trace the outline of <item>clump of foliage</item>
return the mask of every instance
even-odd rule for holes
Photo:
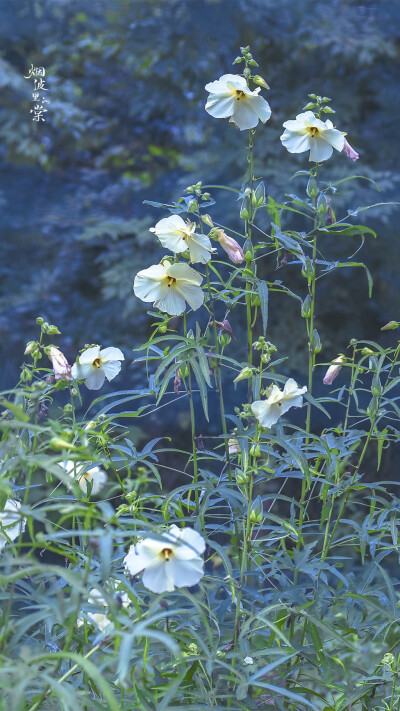
[[[194,183],[177,202],[157,204],[164,214],[152,230],[167,254],[149,268],[145,251],[133,288],[140,300],[153,302],[151,336],[136,352],[132,366],[145,367],[147,378],[137,390],[114,390],[96,398],[85,412],[81,404],[81,387],[99,391],[105,379],[113,381],[124,366],[124,354],[116,347],[85,344],[72,367],[54,341],[59,329],[39,318],[40,338],[27,344],[20,382],[1,398],[1,593],[3,600],[0,679],[3,709],[177,709],[262,709],[334,711],[394,710],[399,705],[400,634],[395,569],[398,559],[398,482],[375,482],[382,458],[398,444],[399,343],[387,348],[367,340],[339,344],[333,362],[323,362],[318,323],[320,282],[345,269],[371,276],[350,245],[348,258],[329,260],[331,242],[376,237],[372,229],[353,220],[365,207],[337,216],[335,201],[342,180],[330,180],[326,161],[359,157],[331,121],[330,99],[313,94],[297,119],[286,122],[282,142],[291,154],[310,152],[311,168],[298,170],[293,177],[299,189],[278,201],[269,196],[263,181],[254,174],[254,154],[271,111],[261,92],[268,88],[248,47],[244,47],[235,61],[242,73],[224,76],[208,85],[207,112],[218,118],[229,118],[248,137],[247,166],[241,189]],[[288,298],[297,304],[309,363],[307,383],[296,384],[288,360],[276,350],[268,324],[269,294],[279,299],[283,319]],[[128,423],[147,422],[155,410],[162,415],[165,435],[135,446]],[[213,220],[214,193],[221,190],[235,196],[231,203],[232,222],[241,217],[241,231]],[[300,293],[281,280],[262,279],[258,268],[289,263],[302,279]],[[178,403],[186,407],[190,423],[190,449],[186,452],[176,441]],[[239,322],[245,323],[245,359],[238,361],[230,352]],[[323,379],[322,365],[327,395],[315,397],[315,381]],[[227,409],[226,392],[235,389],[235,407]],[[324,426],[317,425],[316,412],[325,416]],[[384,328],[394,330],[400,325],[392,320]]]

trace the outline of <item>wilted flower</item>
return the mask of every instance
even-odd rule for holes
[[[214,229],[213,234],[232,262],[236,264],[241,264],[244,260],[244,253],[242,248],[237,241],[225,234],[225,232],[221,229]]]
[[[345,154],[354,161],[358,160],[359,159],[359,155],[351,146],[348,142],[347,139],[344,139],[344,144],[343,149],[342,149]]]
[[[107,480],[107,473],[97,465],[93,465],[88,469],[86,471],[86,465],[74,462],[73,460],[68,460],[60,463],[60,466],[62,466],[70,477],[76,479],[84,495],[88,495],[90,486],[91,484],[91,495],[97,495],[103,487]]]
[[[90,621],[90,623],[98,627],[102,633],[108,626],[112,630],[113,624],[107,615],[108,611],[108,605],[102,594],[94,587],[90,592],[88,599],[89,604],[97,607],[104,608],[106,612],[87,612],[87,617]],[[127,592],[120,592],[116,591],[121,600],[121,606],[125,607],[129,606],[130,602]],[[77,626],[79,627],[84,624],[84,617],[80,615],[77,620]]]
[[[162,246],[166,247],[176,254],[189,250],[190,258],[191,263],[198,262],[205,264],[211,259],[211,253],[213,250],[209,238],[203,234],[195,234],[195,223],[185,223],[183,219],[178,215],[173,215],[159,221],[154,228],[149,229],[156,234]]]
[[[251,406],[252,411],[262,427],[269,428],[278,421],[281,416],[292,407],[301,407],[303,403],[302,395],[308,390],[306,386],[299,388],[294,379],[290,378],[286,381],[283,392],[274,384],[271,389],[269,396],[266,400],[255,401]]]
[[[339,373],[341,369],[342,365],[346,360],[345,356],[340,355],[339,357],[335,359],[329,367],[323,379],[323,383],[326,385],[331,385]]]
[[[101,388],[106,378],[109,382],[121,371],[121,364],[119,361],[124,360],[124,356],[121,350],[114,347],[110,347],[100,350],[100,346],[94,346],[85,350],[78,358],[76,363],[74,363],[71,369],[71,374],[74,379],[84,379],[86,387],[90,390],[97,390]]]
[[[312,111],[307,111],[297,115],[295,120],[286,121],[283,125],[286,129],[280,138],[283,144],[290,153],[301,153],[310,149],[309,161],[320,162],[327,160],[332,154],[334,148],[339,151],[344,150],[344,135],[338,130],[334,128],[332,123],[328,118],[325,122],[316,117]]]
[[[180,315],[185,309],[185,300],[193,310],[197,310],[203,303],[204,295],[200,286],[203,279],[199,273],[185,263],[176,263],[172,264],[166,261],[165,263],[152,266],[139,272],[136,276],[134,282],[134,294],[143,301],[150,301],[156,307],[170,315]]]
[[[55,380],[72,380],[71,367],[63,353],[59,349],[54,346],[50,346],[48,350],[48,356],[51,361],[53,370],[54,372]]]
[[[205,88],[210,94],[207,100],[206,107],[206,111],[212,116],[216,118],[226,118],[230,117],[230,122],[234,122],[240,130],[250,129],[255,128],[260,120],[264,123],[270,118],[271,110],[268,103],[263,97],[259,96],[260,88],[257,88],[254,92],[250,90],[244,77],[238,75],[226,74],[216,81],[207,84]]]
[[[228,441],[228,450],[229,454],[235,454],[240,453],[240,446],[239,441],[235,438],[230,438]]]
[[[25,518],[21,517],[20,510],[21,505],[19,501],[7,498],[3,511],[0,512],[0,551],[4,548],[7,542],[15,540],[25,529],[25,524],[26,522]]]
[[[137,545],[131,545],[128,553],[124,560],[125,565],[130,575],[135,576],[143,570],[143,585],[154,593],[160,593],[173,590],[177,587],[193,586],[204,576],[202,555],[205,549],[205,541],[197,531],[188,527],[180,529],[173,524],[167,532],[163,534],[162,540],[156,540],[149,537],[138,541]]]

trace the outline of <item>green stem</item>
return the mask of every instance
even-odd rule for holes
[[[195,416],[193,400],[192,387],[191,369],[189,364],[188,385],[187,389],[189,398],[189,403],[191,426],[192,452],[193,462],[193,479],[196,508],[196,512],[199,513],[199,497],[197,485],[198,483],[198,463],[196,445]],[[187,332],[186,311],[183,315],[184,323],[184,334],[187,338]],[[191,489],[187,497],[189,498],[191,494]]]

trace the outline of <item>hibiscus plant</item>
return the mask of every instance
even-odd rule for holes
[[[190,709],[356,711],[399,708],[400,649],[398,575],[398,521],[400,505],[396,470],[391,481],[380,482],[378,471],[399,442],[399,344],[393,336],[400,323],[389,320],[386,347],[371,340],[354,340],[324,350],[318,330],[321,319],[320,283],[344,268],[371,278],[365,264],[355,260],[354,238],[376,237],[372,229],[353,220],[365,207],[337,216],[336,195],[347,183],[329,181],[329,162],[360,158],[334,120],[329,98],[312,94],[295,118],[283,122],[282,149],[293,154],[294,178],[299,194],[270,196],[262,179],[253,173],[257,138],[267,130],[272,111],[263,94],[269,88],[247,46],[233,63],[240,70],[207,83],[205,111],[214,119],[229,119],[227,129],[246,137],[246,162],[242,187],[191,184],[177,201],[158,205],[162,214],[151,231],[160,248],[158,262],[149,265],[143,252],[143,267],[133,278],[134,296],[149,308],[149,339],[130,355],[114,345],[86,344],[71,365],[55,340],[61,333],[39,317],[40,337],[27,345],[19,384],[1,397],[0,582],[4,604],[1,644],[3,708],[36,711],[40,709]],[[277,348],[268,319],[270,294],[284,319],[288,302],[298,309],[297,339],[308,366],[301,373]],[[144,373],[141,390],[123,390],[125,360]],[[235,196],[223,225],[211,214],[220,190]],[[338,261],[328,259],[334,241],[351,255]],[[88,405],[88,391],[98,391],[96,399]]]

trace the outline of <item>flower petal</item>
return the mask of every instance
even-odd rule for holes
[[[121,369],[121,365],[120,361],[108,361],[102,365],[102,369],[108,381],[110,381],[117,376]]]
[[[171,591],[175,588],[170,565],[172,561],[164,562],[158,562],[154,565],[147,567],[143,574],[142,582],[145,587],[155,593],[161,593]]]
[[[94,360],[98,359],[100,352],[100,346],[94,346],[87,349],[81,354],[80,354],[78,359],[80,364],[92,364]]]
[[[204,553],[205,547],[205,542],[201,534],[191,528],[187,527],[180,530],[179,542],[179,543],[174,550],[175,557],[180,560],[187,560],[195,558]]]
[[[109,361],[121,360],[125,360],[124,354],[122,352],[119,348],[111,347],[104,348],[100,352],[100,356],[102,363]]]
[[[294,133],[287,128],[280,138],[281,142],[290,153],[302,153],[310,148],[310,141],[308,133]]]
[[[180,292],[176,284],[169,288],[166,284],[165,294],[154,302],[154,306],[162,311],[175,316],[182,314],[185,309],[185,297]]]
[[[174,558],[168,562],[168,572],[173,581],[174,585],[177,587],[181,587],[192,586],[198,583],[200,579],[204,576],[204,564],[202,559],[198,557],[188,560],[181,560]]]
[[[282,413],[281,408],[279,404],[270,404],[266,401],[255,401],[251,406],[252,411],[261,425],[262,427],[269,428],[278,421]]]
[[[93,368],[91,374],[85,379],[85,383],[86,387],[90,390],[97,390],[101,388],[104,382],[105,378],[105,374],[102,368]]]
[[[330,158],[333,152],[333,149],[331,145],[321,137],[315,136],[310,139],[310,155],[309,160],[316,162],[321,162],[326,160]]]
[[[203,279],[202,275],[198,272],[184,263],[178,263],[174,264],[168,265],[167,272],[168,275],[173,277],[180,281],[186,282],[189,284],[199,285],[202,283]]]
[[[181,298],[185,300],[194,311],[201,307],[204,301],[204,294],[202,290],[199,286],[187,283],[180,283],[178,282],[175,288],[175,292],[181,296]]]
[[[242,99],[235,101],[234,112],[231,120],[238,126],[240,130],[245,130],[253,128],[257,126],[259,119],[257,114],[252,107],[251,103],[251,99]]]
[[[226,96],[211,94],[208,99],[206,103],[205,110],[212,116],[216,118],[225,118],[229,117],[233,114],[235,105],[235,99],[231,93]]]
[[[267,101],[263,97],[259,96],[254,96],[248,101],[251,103],[251,107],[255,112],[260,120],[264,123],[270,118],[271,114],[271,110],[269,105]]]
[[[333,128],[327,129],[329,130],[324,130],[322,134],[322,138],[332,145],[336,150],[341,151],[343,150],[345,139],[344,135],[338,130]]]
[[[87,363],[83,364],[77,362],[72,365],[71,370],[71,374],[73,379],[84,379],[90,376],[91,372],[92,374],[93,367],[91,363]]]

